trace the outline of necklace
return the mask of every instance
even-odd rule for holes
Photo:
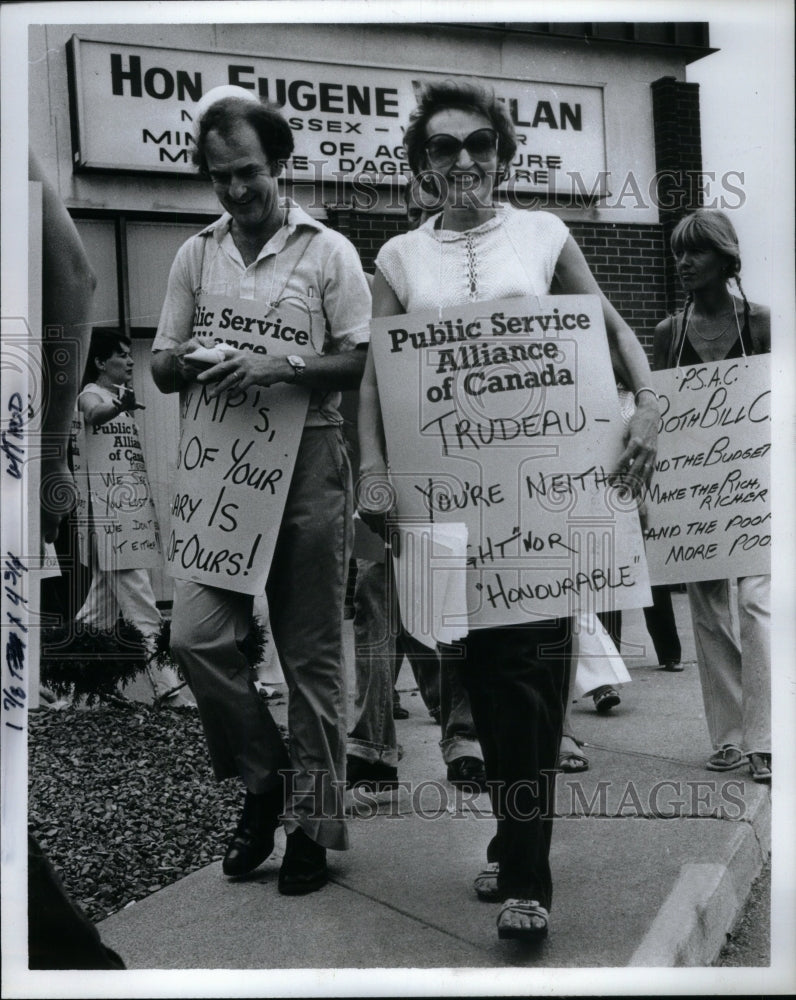
[[[703,332],[702,325],[693,315],[693,307],[689,319],[689,323],[693,331],[703,340],[709,342],[715,341],[721,339],[731,327],[734,319],[736,326],[738,325],[737,314],[734,299],[732,302],[732,314],[725,324],[715,335],[709,336]]]
[[[676,363],[679,368],[681,362],[682,354],[688,331],[692,323],[693,303],[691,309],[687,311],[684,323],[684,327]],[[732,301],[733,313],[743,356],[746,357],[746,350],[744,344],[734,299]],[[697,330],[698,335],[708,342],[717,341],[726,331],[730,326],[731,321],[729,321],[719,334],[711,338],[706,338]]]

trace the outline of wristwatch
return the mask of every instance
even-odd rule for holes
[[[305,361],[301,356],[295,355],[290,355],[285,358],[293,369],[294,373],[294,381],[298,381],[304,373],[306,369]]]

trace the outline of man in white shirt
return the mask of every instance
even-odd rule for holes
[[[278,177],[293,148],[292,132],[282,116],[244,93],[210,103],[199,120],[194,158],[202,174],[209,178],[226,214],[181,247],[174,262],[153,351],[152,374],[162,392],[181,391],[201,372],[186,356],[197,344],[191,337],[193,314],[202,294],[228,296],[274,306],[287,299],[307,317],[313,353],[285,358],[241,347],[206,372],[214,394],[299,381],[313,390],[266,587],[272,635],[288,685],[289,756],[238,645],[248,634],[253,597],[183,580],[175,581],[171,650],[186,674],[198,704],[217,779],[240,775],[247,789],[243,813],[222,865],[227,876],[245,875],[271,854],[280,814],[287,833],[287,850],[279,875],[279,892],[297,895],[320,888],[327,880],[325,849],[348,848],[343,805],[346,751],[345,694],[342,641],[342,611],[350,545],[351,479],[337,405],[340,390],[357,387],[364,366],[370,314],[370,292],[355,249],[342,235],[326,228],[278,193]]]

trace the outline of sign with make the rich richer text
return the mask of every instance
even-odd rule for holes
[[[478,303],[373,320],[371,346],[375,360],[392,481],[396,491],[399,520],[410,522],[463,522],[467,529],[467,609],[470,628],[516,623],[575,613],[578,608],[597,611],[644,606],[650,599],[637,504],[613,474],[623,447],[623,427],[600,303],[595,296],[549,296]]]
[[[152,568],[161,564],[160,532],[137,426],[132,417],[125,412],[97,427],[85,426],[83,422],[73,423],[73,462],[76,484],[81,494],[77,509],[78,530],[82,539],[81,554],[84,563],[89,564],[89,548],[85,541],[88,529],[94,535],[99,568],[106,571]]]
[[[174,577],[251,595],[263,594],[308,409],[309,389],[284,383],[227,392],[211,399],[212,383],[195,381],[181,392],[181,432],[166,559],[167,571]],[[284,306],[270,310],[260,301],[202,295],[195,311],[192,335],[208,348],[223,342],[264,355],[306,354],[312,350],[307,317]]]
[[[647,496],[648,519],[645,535],[650,577],[655,585],[769,573],[771,536],[770,475],[771,421],[770,414],[770,357],[759,355],[655,372],[652,385],[660,395],[661,414],[655,475]]]

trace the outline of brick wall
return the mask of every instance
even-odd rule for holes
[[[679,219],[702,204],[702,194],[699,176],[702,169],[701,138],[701,124],[699,102],[699,84],[678,81],[671,77],[664,77],[651,84],[656,165],[659,181],[658,188],[659,214],[666,247],[665,262],[665,287],[669,310],[673,311],[682,297],[680,285],[669,248],[671,232]]]
[[[605,294],[637,334],[648,355],[652,358],[652,339],[655,326],[667,313],[663,232],[660,225],[642,225],[569,222],[569,228]],[[358,214],[342,210],[329,210],[328,224],[344,233],[353,242],[359,253],[366,271],[372,271],[378,250],[386,240],[406,230],[406,225],[400,217],[375,214]]]

